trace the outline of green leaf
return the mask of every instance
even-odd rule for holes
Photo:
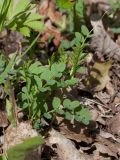
[[[39,77],[35,75],[34,78],[37,85],[38,89],[41,89],[42,85],[42,81]]]
[[[7,14],[7,18],[10,20],[13,14],[13,12],[14,0],[11,0],[9,8]]]
[[[120,27],[118,28],[113,28],[111,29],[113,33],[118,33],[116,34],[120,33]]]
[[[6,108],[8,119],[13,126],[16,126],[16,121],[14,116],[12,103],[7,99],[6,100]]]
[[[31,13],[27,18],[26,22],[35,21],[35,20],[39,20],[43,17],[39,15],[41,14],[35,13]]]
[[[48,119],[51,119],[52,117],[53,116],[49,113],[44,113],[44,117]]]
[[[76,85],[74,84],[78,83],[79,79],[77,78],[73,78],[69,80],[66,80],[65,82],[67,86],[69,86]]]
[[[87,68],[85,67],[79,67],[76,72],[78,72],[82,74],[83,74],[87,73]]]
[[[45,83],[48,83],[46,84],[52,86],[55,85],[56,81],[54,80],[49,80]]]
[[[67,9],[71,9],[73,7],[73,3],[71,2],[69,1],[71,0],[56,0],[57,4],[60,8]]]
[[[61,102],[60,98],[56,97],[54,97],[52,104],[54,109],[56,109],[60,107]]]
[[[6,155],[2,155],[1,157],[0,155],[0,160],[8,160],[7,156]]]
[[[86,36],[90,33],[89,32],[88,28],[84,25],[82,25],[81,30],[81,32],[84,33],[82,34]]]
[[[70,109],[73,110],[80,106],[80,102],[76,100],[74,101],[72,101],[70,105]]]
[[[82,121],[84,124],[88,125],[91,119],[91,115],[89,110],[88,109],[88,108],[81,107],[83,108],[79,111],[77,112],[76,113],[75,119],[78,121]]]
[[[4,77],[5,79],[12,68],[13,68],[16,62],[16,53],[9,62],[4,71],[0,76],[0,83],[4,83]]]
[[[59,72],[63,72],[65,70],[66,66],[66,64],[64,63],[59,63],[57,66],[57,71]]]
[[[63,110],[60,108],[56,108],[55,112],[61,115],[64,115],[65,114],[64,110]]]
[[[38,61],[30,65],[29,70],[28,69],[29,73],[36,74],[37,75],[41,73],[41,67],[40,69],[41,63]]]
[[[13,9],[13,13],[12,17],[13,17],[19,13],[24,11],[28,6],[29,5],[31,0],[18,0],[14,10]]]
[[[69,112],[64,112],[65,116],[65,119],[70,120],[74,119],[73,118],[73,115]]]
[[[46,80],[47,81],[52,79],[53,75],[51,71],[47,68],[46,69],[41,75],[41,79]]]
[[[5,25],[6,18],[8,11],[11,1],[12,0],[6,0],[8,1],[2,0],[1,0],[0,7],[0,32],[4,29]]]
[[[63,106],[68,109],[70,108],[71,102],[69,99],[65,99],[63,102]]]
[[[67,86],[65,82],[63,81],[59,82],[57,82],[57,87],[60,88],[66,88]]]
[[[28,91],[26,86],[22,88],[22,91],[26,96],[28,100],[30,98],[29,95]]]
[[[81,38],[82,37],[84,36],[80,33],[79,32],[75,32],[75,37],[78,42],[80,42]]]
[[[79,43],[84,41],[85,38],[84,37],[81,33],[77,32],[75,32],[75,40],[74,38],[76,45],[81,45]]]
[[[21,107],[21,108],[26,109],[28,109],[29,105],[29,103],[25,102],[24,102]]]
[[[77,15],[79,18],[83,18],[84,16],[84,7],[85,9],[84,4],[84,0],[78,0],[75,6],[75,8]]]
[[[29,27],[35,30],[43,31],[45,28],[45,26],[42,22],[38,21],[32,21],[28,22],[25,22],[24,25]]]
[[[0,55],[0,75],[2,71],[3,72],[5,65],[5,60],[4,60],[2,55]]]
[[[7,151],[7,155],[9,160],[25,160],[26,158],[26,154],[30,151],[35,149],[40,145],[44,143],[44,141],[42,137],[40,136],[36,136],[38,137],[33,137],[25,140],[23,143],[19,144],[16,145],[12,147],[8,150]]]
[[[49,87],[41,87],[40,90],[42,92],[51,91],[51,88]]]
[[[27,91],[30,92],[32,83],[32,81],[31,77],[27,76],[26,79],[27,87]]]
[[[45,101],[44,108],[47,113],[48,109],[48,106],[46,102]]]
[[[70,101],[69,99],[65,99],[63,102],[64,107],[69,110],[75,110],[78,106],[79,108],[80,102],[78,101]]]
[[[20,33],[25,36],[30,37],[30,29],[27,27],[23,27],[21,28],[20,29]]]
[[[61,44],[63,48],[68,49],[71,47],[70,42],[67,40],[62,40]]]
[[[58,77],[58,73],[60,73],[64,71],[66,67],[66,64],[64,63],[54,63],[51,67],[51,72],[52,72],[54,76]]]

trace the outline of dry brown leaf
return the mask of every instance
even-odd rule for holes
[[[53,40],[53,42],[55,46],[59,46],[60,43],[62,39],[60,28],[62,28],[62,30],[65,26],[65,22],[66,16],[64,15],[62,15],[62,13],[57,11],[56,8],[55,0],[42,0],[42,1],[39,8],[38,7],[38,12],[45,17],[46,17],[47,21],[45,21],[46,29],[46,30],[41,37],[40,41],[43,43],[49,42],[48,41],[51,37]],[[56,26],[52,23],[57,24],[55,25],[60,27],[54,27]]]
[[[47,20],[45,24],[47,28],[46,31],[45,31],[40,39],[41,42],[44,43],[48,42],[48,39],[53,38],[54,38],[53,41],[56,47],[57,46],[60,44],[60,43],[62,39],[62,38],[61,34],[59,30],[53,26],[50,20],[48,20],[48,22]]]
[[[94,97],[98,99],[103,105],[104,103],[104,108],[109,108],[109,106],[107,104],[109,103],[110,99],[111,96],[106,92],[100,91],[102,92],[99,92],[95,93]],[[108,81],[108,83],[109,83],[109,82]],[[106,85],[107,85],[107,84],[106,83]]]
[[[23,143],[22,142],[26,139],[32,137],[39,135],[38,134],[36,130],[32,129],[32,124],[31,126],[30,122],[21,122],[17,127],[13,127],[11,124],[6,130],[5,137],[5,141],[3,147],[5,149],[6,149],[17,144]]]
[[[110,80],[109,75],[109,71],[112,65],[112,62],[110,61],[102,63],[100,63],[96,62],[92,68],[90,73],[90,77],[88,77],[86,84],[88,88],[94,91],[99,91],[103,90],[106,86],[106,85],[109,81]]]
[[[88,160],[93,160],[92,156],[89,156],[85,154],[81,153],[77,150],[72,142],[60,133],[56,131],[53,128],[49,133],[50,135],[49,139],[49,143],[53,144],[57,144],[57,152],[59,156],[59,158],[60,156],[62,160],[86,160],[90,159]]]
[[[0,109],[0,127],[7,127],[8,125],[7,115],[6,111],[1,111]]]
[[[110,82],[109,81],[106,85],[106,88],[109,95],[111,96],[115,95],[115,89],[112,83]]]
[[[61,133],[65,135],[65,137],[76,141],[77,142],[82,142],[82,141],[88,144],[92,143],[93,141],[94,140],[90,137],[86,135],[85,135],[84,131],[88,128],[79,122],[76,122],[75,120],[74,124],[71,124],[70,121],[66,120],[61,117],[57,117],[57,120],[59,124],[60,122],[59,128]]]
[[[108,127],[113,134],[117,134],[120,135],[120,113],[118,113],[118,114],[113,117],[113,118],[109,120]]]
[[[101,54],[105,55],[109,58],[113,58],[115,60],[120,62],[120,49],[118,45],[112,40],[105,30],[103,25],[102,21],[99,16],[94,14],[94,15],[91,16],[91,25],[93,26],[93,30],[94,34],[92,39],[91,41],[90,48],[95,51],[98,54],[99,58]]]
[[[102,137],[103,136],[97,135],[96,140],[97,142],[103,144],[108,147],[111,151],[117,155],[119,155],[120,157],[120,143],[119,142],[117,143],[118,142],[114,143],[114,142]]]
[[[109,149],[108,146],[107,146],[103,144],[98,143],[94,143],[93,146],[96,146],[96,150],[94,152],[95,155],[97,151],[97,155],[98,153],[107,154],[109,155],[107,156],[112,156],[118,158],[117,155],[118,154],[116,154]]]
[[[99,9],[105,12],[105,11],[109,11],[111,8],[110,3],[109,5],[109,0],[84,0],[86,4],[93,5],[93,4],[97,6],[98,8]],[[114,3],[116,0],[113,0]]]
[[[114,135],[113,135],[110,133],[100,130],[100,133],[99,133],[101,137],[109,139],[110,138],[111,138],[116,141],[117,141],[117,140]]]

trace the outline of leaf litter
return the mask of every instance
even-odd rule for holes
[[[53,122],[52,126],[48,133],[49,133],[47,138],[45,138],[45,144],[40,148],[40,152],[34,153],[39,155],[36,160],[45,159],[45,155],[44,154],[48,154],[46,159],[67,160],[115,160],[120,159],[120,65],[119,67],[120,59],[120,49],[119,45],[115,42],[113,40],[105,29],[101,17],[100,19],[98,15],[92,14],[89,20],[93,28],[93,36],[90,43],[89,47],[93,54],[92,59],[94,63],[90,69],[90,77],[86,76],[85,79],[86,82],[80,81],[79,87],[74,89],[76,92],[69,92],[69,96],[73,99],[78,99],[82,105],[86,106],[90,109],[92,116],[92,120],[88,126],[82,124],[75,121],[72,123],[69,121],[62,119],[62,117],[57,116],[55,122]],[[55,1],[53,0],[43,0],[38,8],[38,12],[44,16],[45,18],[46,31],[42,33],[40,38],[42,43],[40,46],[45,47],[47,46],[47,42],[50,37],[56,47],[59,46],[62,39],[64,39],[64,35],[60,32],[65,25],[66,15],[56,10]],[[9,148],[9,146],[21,143],[25,139],[29,137],[37,136],[39,134],[32,128],[30,123],[20,123],[18,129],[13,129],[10,125],[7,129],[5,135],[8,138],[4,141],[1,137],[1,143],[4,143],[2,148]],[[90,4],[97,3],[101,4],[99,10],[108,10],[110,7],[109,2],[105,0],[100,1],[86,0],[86,3]],[[6,127],[8,124],[5,111],[0,111],[0,119],[1,121],[1,117],[5,117],[4,122],[0,121],[0,124],[2,127]],[[21,41],[22,37],[18,36],[18,42],[17,44],[13,44],[13,46],[16,45],[16,48],[21,47]],[[5,36],[5,39],[2,43],[6,45],[7,40]],[[87,96],[89,92],[93,96],[91,97]],[[46,126],[49,124],[45,121],[43,124]],[[17,36],[13,34],[10,38]],[[44,153],[44,152],[47,147],[47,151]],[[85,97],[83,93],[86,93]],[[35,154],[33,157],[35,158]],[[10,50],[7,51],[11,52]]]

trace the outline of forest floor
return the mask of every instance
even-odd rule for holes
[[[4,134],[6,135],[1,136],[1,148],[6,149],[6,147],[11,146],[20,142],[20,139],[25,139],[28,137],[32,137],[40,133],[44,138],[45,143],[44,143],[34,150],[29,153],[27,160],[75,160],[120,160],[120,26],[119,28],[120,20],[120,5],[117,5],[117,9],[109,3],[109,0],[85,0],[84,16],[80,20],[80,25],[85,25],[89,29],[91,36],[86,40],[84,49],[82,50],[88,55],[78,64],[87,70],[75,74],[75,77],[79,79],[78,84],[67,88],[67,92],[65,96],[70,99],[79,101],[81,105],[89,109],[91,115],[91,119],[88,125],[81,122],[66,119],[60,115],[56,115],[55,119],[49,120],[42,117],[41,122],[42,127],[38,127],[37,130],[32,128],[31,121],[27,119],[25,114],[21,108],[17,109],[17,114],[20,120],[17,129],[11,127],[4,112],[6,112],[1,110],[0,119],[1,131],[4,127]],[[68,19],[69,17],[66,10],[58,8],[54,0],[43,0],[38,3],[37,12],[45,18],[44,23],[46,27],[45,31],[40,34],[39,41],[36,46],[32,51],[36,51],[36,55],[30,57],[39,60],[45,65],[47,65],[49,59],[53,53],[57,52],[62,42],[68,54],[72,47],[70,45],[72,35],[69,29],[68,31],[63,29],[68,27],[69,23]],[[22,48],[24,48],[22,42],[24,38],[16,33],[10,33],[7,37],[8,40],[6,45],[11,45],[7,49],[10,53],[17,48],[18,43],[11,44],[11,38],[16,39]],[[59,96],[61,90],[56,90],[51,96]],[[79,24],[74,24],[75,32],[79,32]],[[19,86],[18,91],[15,90],[15,94],[20,90],[21,85],[25,85],[21,83]],[[7,139],[7,141],[3,143],[3,137]],[[1,86],[1,95],[4,90]],[[71,65],[68,62],[68,69]],[[76,3],[76,1],[72,1],[71,3]],[[13,95],[17,101],[16,95]],[[4,103],[2,99],[0,103]],[[116,11],[111,12],[112,9]],[[88,114],[83,112],[82,114]]]

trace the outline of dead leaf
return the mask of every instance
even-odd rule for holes
[[[0,109],[0,127],[7,127],[8,125],[7,115],[6,111],[1,111]]]
[[[47,16],[49,4],[49,0],[42,0],[39,7],[38,8],[38,12],[42,15]]]
[[[119,155],[120,157],[120,143],[118,142],[115,143],[109,139],[109,140],[105,138],[101,137],[103,136],[97,135],[96,140],[97,142],[103,144],[108,147],[111,151],[117,155]]]
[[[96,146],[96,150],[93,152],[96,154],[96,153],[95,152],[99,152],[97,154],[100,153],[99,154],[101,153],[104,154],[108,154],[108,156],[112,156],[118,158],[117,155],[118,154],[116,154],[109,149],[106,145],[98,143],[94,143],[93,146]]]
[[[115,95],[115,89],[112,83],[110,82],[109,81],[106,85],[106,88],[109,95],[111,96]]]
[[[87,5],[90,4],[88,5],[93,5],[97,6],[97,8],[105,12],[105,11],[109,11],[111,9],[110,2],[109,0],[84,0]],[[117,0],[112,0],[114,2]],[[107,14],[107,13],[106,12],[106,14]]]
[[[104,138],[108,138],[107,139],[111,138],[116,141],[117,141],[117,140],[114,135],[113,135],[110,133],[100,130],[100,136]]]
[[[84,133],[87,128],[87,127],[79,122],[76,122],[75,120],[74,124],[71,124],[70,121],[63,119],[63,117],[57,117],[57,120],[60,125],[59,126],[60,132],[65,135],[65,137],[76,141],[77,142],[82,142],[82,141],[88,144],[92,143],[93,141],[93,139],[92,138],[88,136]]]
[[[48,39],[53,38],[53,43],[54,41],[55,46],[59,46],[60,43],[62,39],[61,33],[58,29],[53,26],[50,20],[48,20],[48,22],[47,20],[45,24],[47,28],[46,31],[45,31],[40,39],[41,42],[44,43],[48,42]]]
[[[90,159],[88,160],[93,160],[92,156],[89,156],[85,154],[80,153],[75,147],[73,143],[68,139],[60,133],[56,131],[53,129],[49,132],[50,136],[49,139],[49,143],[53,144],[57,144],[57,152],[59,156],[59,158],[60,156],[62,160],[86,160]]]
[[[113,59],[119,62],[120,62],[120,49],[118,45],[112,40],[105,30],[101,19],[98,15],[94,14],[91,17],[91,25],[93,26],[93,30],[94,34],[91,41],[90,48],[96,52],[99,58],[101,54],[105,55],[109,58]]]
[[[66,16],[64,15],[60,12],[56,10],[56,5],[54,0],[43,0],[40,5],[38,9],[38,13],[39,11],[40,15],[42,15],[48,20],[46,21],[45,22],[46,30],[42,35],[40,39],[40,40],[42,43],[41,47],[42,46],[44,47],[43,43],[44,44],[49,41],[48,40],[52,39],[55,46],[59,46],[60,43],[62,39],[61,31],[59,30],[63,30],[65,28],[66,24]]]
[[[113,118],[109,120],[108,125],[108,127],[113,134],[117,134],[120,135],[120,113],[118,113],[118,114],[113,117]]]
[[[3,147],[5,150],[12,146],[14,146],[14,145],[22,143],[25,139],[32,137],[39,135],[38,134],[36,130],[32,129],[32,124],[31,126],[30,122],[22,122],[16,127],[14,127],[11,125],[6,129],[5,138],[6,136],[5,141]]]
[[[109,71],[112,65],[112,61],[106,61],[108,62],[100,63],[96,62],[93,66],[90,73],[90,77],[88,77],[86,84],[88,88],[95,91],[99,91],[103,90],[106,86],[106,85],[109,81],[110,80],[109,75]]]

